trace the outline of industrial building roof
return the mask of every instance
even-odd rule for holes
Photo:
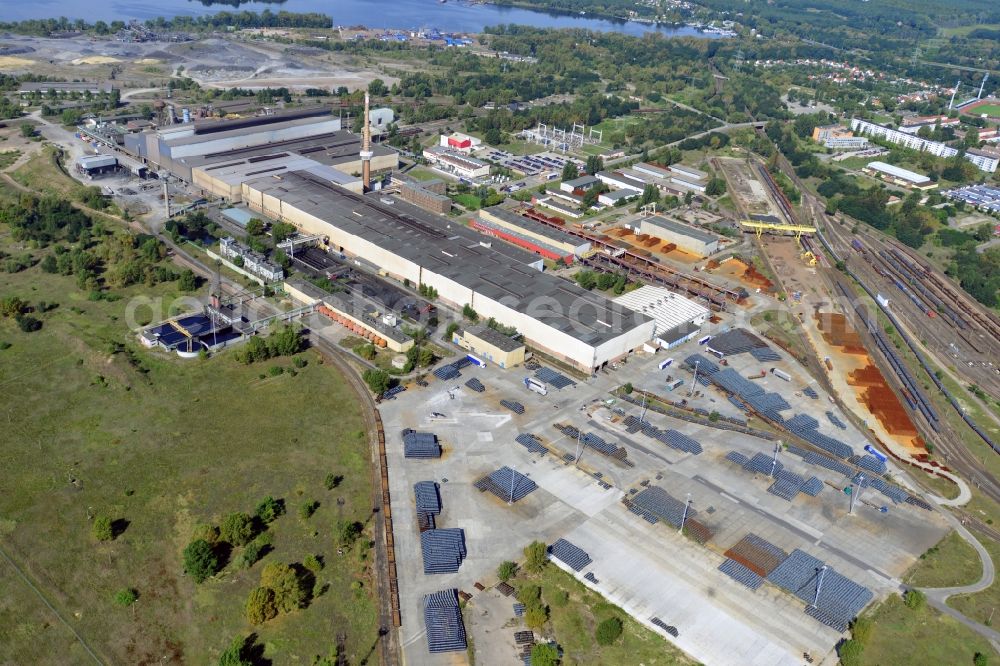
[[[278,155],[282,153],[293,153],[304,156],[323,164],[335,165],[360,159],[361,137],[345,130],[341,130],[325,134],[306,138],[272,142],[265,145],[242,148],[200,156],[185,157],[179,161],[192,168],[204,165],[243,159],[257,159],[272,155]],[[393,155],[395,151],[381,144],[375,144],[371,147],[375,157]]]
[[[263,129],[269,132],[285,129],[307,126],[339,120],[332,116],[326,115],[317,117],[295,118],[278,122],[260,123],[253,125],[243,124],[231,129],[220,128],[210,132],[199,130],[196,123],[195,134],[176,138],[164,137],[162,141],[171,147],[175,147],[187,145],[193,145],[223,139],[247,136]],[[265,116],[261,119],[272,118]]]
[[[673,171],[673,176],[680,175],[699,180],[705,180],[708,178],[708,174],[702,171],[682,164],[674,164],[670,166],[671,173]]]
[[[924,183],[929,181],[928,177],[919,173],[905,169],[880,161],[869,162],[866,168],[893,176],[915,184]]]
[[[471,329],[467,329],[465,333],[481,340],[505,352],[510,352],[518,349],[524,346],[523,343],[486,326],[482,326]]]
[[[690,324],[699,319],[703,321],[709,314],[709,309],[685,297],[661,287],[647,285],[616,298],[615,302],[623,306],[654,319],[656,323],[655,336],[667,335],[676,328]]]
[[[600,182],[599,179],[591,175],[585,175],[568,181],[564,181],[564,184],[570,186],[574,189],[581,189],[586,188]]]
[[[642,219],[643,225],[648,224],[678,234],[690,237],[704,243],[718,242],[718,236],[714,234],[679,222],[675,220],[658,215],[648,217]]]
[[[620,200],[632,198],[639,196],[638,194],[633,191],[622,189],[604,193],[599,196],[616,202]]]
[[[506,223],[534,233],[556,242],[577,247],[586,244],[584,240],[568,233],[517,214],[499,206],[494,206],[481,210],[481,218],[483,213],[493,216]]]
[[[661,178],[669,178],[671,174],[668,168],[660,167],[650,163],[640,162],[635,164],[633,168],[637,171],[649,174],[650,175]]]
[[[202,167],[201,169],[213,178],[235,187],[246,181],[259,177],[295,171],[307,171],[338,184],[347,185],[360,179],[344,173],[310,158],[284,152],[271,155],[240,160],[236,162],[228,161],[218,164]]]
[[[249,183],[248,187],[280,199],[285,203],[350,234],[360,237],[394,254],[543,323],[589,345],[596,346],[613,339],[625,330],[650,320],[565,280],[540,272],[541,260],[534,255],[503,243],[484,244],[481,236],[463,226],[381,193],[362,196],[325,183],[309,174],[296,172],[278,177],[266,177]]]

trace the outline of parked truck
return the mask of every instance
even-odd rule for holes
[[[525,377],[523,381],[527,389],[541,395],[547,395],[548,392],[546,384],[532,377]]]
[[[771,374],[780,378],[786,381],[791,381],[791,377],[788,373],[777,368],[771,368]]]

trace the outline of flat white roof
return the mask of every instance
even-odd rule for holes
[[[709,317],[709,309],[681,295],[661,287],[647,285],[616,298],[613,302],[653,318],[656,322],[655,335],[660,335],[681,325]]]
[[[929,180],[927,176],[880,161],[874,161],[867,164],[867,168],[894,176],[901,179],[914,183],[923,183]]]

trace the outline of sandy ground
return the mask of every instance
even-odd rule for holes
[[[28,67],[30,67],[35,64],[36,60],[13,56],[0,56],[0,70],[16,70]]]

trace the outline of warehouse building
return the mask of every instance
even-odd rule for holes
[[[713,233],[687,225],[673,219],[658,215],[642,218],[639,224],[639,233],[652,236],[676,245],[679,250],[702,257],[710,256],[720,249],[720,238]]]
[[[442,301],[457,307],[469,305],[484,319],[492,317],[505,326],[513,327],[523,335],[525,344],[585,372],[591,372],[638,349],[653,336],[654,321],[562,279],[543,273],[543,259],[507,244],[486,242],[474,231],[382,194],[358,195],[329,184],[307,173],[297,172],[250,181],[243,186],[243,200],[250,209],[265,216],[294,224],[304,233],[326,237],[330,249],[369,263],[388,277],[434,288]]]
[[[18,92],[23,95],[34,93],[46,94],[52,92],[59,94],[67,94],[74,93],[83,94],[88,92],[92,94],[110,94],[116,89],[113,83],[109,81],[103,82],[64,82],[41,81],[22,83]]]
[[[899,186],[921,190],[929,190],[937,187],[937,183],[930,180],[927,176],[899,167],[879,161],[874,161],[867,164],[863,171],[868,174]]]
[[[243,270],[267,281],[275,281],[284,278],[284,269],[279,265],[269,260],[263,255],[244,246],[231,237],[220,239],[220,254],[228,260],[241,260]]]
[[[550,260],[571,264],[577,256],[581,256],[590,251],[591,246],[589,242],[567,233],[522,216],[500,207],[496,206],[479,211],[478,218],[470,221],[470,226],[484,234],[496,237]]]
[[[548,196],[546,197],[539,197],[533,200],[535,204],[543,206],[556,212],[560,215],[576,219],[581,219],[585,214],[577,207],[559,200],[556,196]]]
[[[465,155],[450,148],[438,146],[433,146],[423,150],[423,157],[439,170],[451,175],[471,181],[488,177],[490,172],[490,164]]]
[[[629,190],[618,190],[614,191],[603,193],[598,196],[598,202],[606,206],[614,206],[638,197],[639,195],[633,191]]]
[[[116,171],[118,167],[118,160],[114,155],[99,154],[80,157],[77,161],[76,166],[78,172],[88,177],[92,178],[96,176]]]
[[[652,318],[655,322],[654,335],[655,340],[661,348],[671,348],[695,337],[710,314],[707,308],[685,297],[661,287],[647,285],[616,298],[615,302],[636,312]]]
[[[439,141],[439,146],[454,151],[464,153],[470,153],[480,147],[482,143],[481,139],[460,133],[454,133],[450,135],[441,135]]]
[[[564,192],[571,193],[578,191],[585,191],[591,189],[601,182],[597,177],[590,175],[585,175],[575,179],[564,181],[560,184],[560,190]]]
[[[225,157],[226,152],[263,147],[269,152],[276,152],[283,142],[328,135],[341,130],[341,120],[330,115],[328,106],[318,106],[287,113],[226,120],[202,120],[124,136],[124,145],[126,150],[158,168],[167,170],[183,180],[191,182],[191,164],[187,161],[194,158]]]
[[[638,178],[626,175],[620,171],[601,171],[595,175],[602,182],[614,190],[629,190],[639,194],[643,192],[647,183]]]
[[[278,152],[278,153],[201,166],[192,169],[192,184],[200,188],[205,193],[220,197],[234,203],[240,202],[242,196],[241,189],[242,183],[266,175],[275,175],[292,171],[308,171],[354,192],[362,193],[362,179],[342,172],[311,159],[294,153]]]
[[[485,361],[494,363],[502,368],[511,368],[524,362],[526,350],[523,343],[488,327],[483,326],[454,333],[452,342],[481,359]]]
[[[394,112],[391,108],[385,107],[373,109],[369,112],[370,127],[373,134],[382,134],[388,131],[388,126],[392,124],[395,120]]]
[[[430,181],[397,181],[394,177],[394,183],[397,183],[398,193],[400,198],[425,210],[439,214],[447,214],[451,209],[452,203],[450,198],[445,195],[446,185],[443,181],[437,179]]]

